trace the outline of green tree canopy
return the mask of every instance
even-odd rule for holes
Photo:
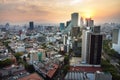
[[[3,61],[0,61],[0,68],[1,68],[11,65],[13,63],[11,59],[7,59]]]

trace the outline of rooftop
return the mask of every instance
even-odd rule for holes
[[[71,66],[70,69],[70,71],[77,71],[90,72],[102,71],[101,67],[88,66]]]
[[[32,73],[32,74],[26,76],[22,78],[17,79],[19,80],[45,80],[36,73]]]
[[[77,71],[69,71],[65,77],[65,79],[63,80],[95,80],[95,74],[93,73],[89,73]]]
[[[51,69],[47,72],[47,76],[51,78],[52,78],[54,74],[58,68],[58,66],[59,65],[55,64],[53,65],[53,69]]]

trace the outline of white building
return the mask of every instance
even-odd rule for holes
[[[46,59],[45,50],[43,49],[36,49],[38,50],[31,49],[30,51],[29,49],[30,57],[30,63],[32,64],[37,61],[39,61],[40,57],[39,59],[39,53],[41,53],[41,58],[42,60]]]
[[[34,49],[30,50],[30,63],[33,64],[35,62],[33,61],[38,61],[38,53],[37,55],[38,51],[36,50],[32,50]]]
[[[113,30],[112,43],[112,48],[120,54],[120,29],[115,29]]]
[[[13,42],[9,43],[9,46],[16,52],[25,52],[26,48],[25,50],[25,44],[22,42],[16,42],[12,41]]]
[[[56,40],[56,38],[52,36],[51,38],[51,36],[47,36],[46,39],[48,42],[55,42]]]
[[[89,49],[89,44],[88,46],[89,42],[89,33],[92,32],[88,29],[89,30],[83,30],[82,41],[82,63],[86,63],[87,61],[87,57]]]
[[[15,52],[25,52],[25,47],[24,43],[16,43],[15,50]]]
[[[26,35],[25,34],[21,34],[20,37],[21,41],[22,40],[26,38]]]
[[[67,42],[67,35],[62,35],[63,43],[65,46]]]

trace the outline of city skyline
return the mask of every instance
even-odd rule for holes
[[[70,20],[70,17],[71,13],[78,12],[80,16],[81,18],[81,16],[85,18],[86,17],[91,17],[95,20],[95,24],[98,24],[108,22],[114,22],[119,23],[120,19],[120,12],[119,8],[120,2],[119,0],[103,0],[99,1],[93,0],[65,0],[67,1],[59,0],[51,0],[53,1],[45,0],[1,0],[0,3],[0,23],[4,23],[8,22],[13,23],[25,23],[31,21],[33,21],[43,23],[57,23],[64,22]]]

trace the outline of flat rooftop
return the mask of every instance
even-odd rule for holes
[[[29,75],[22,78],[17,79],[19,80],[45,80],[36,73],[33,73]]]
[[[70,71],[78,71],[87,72],[91,72],[102,71],[101,67],[89,66],[71,66],[69,70]]]
[[[59,66],[56,64],[52,65],[54,66],[52,70],[51,68],[47,73],[47,76],[51,78],[52,78]]]
[[[80,64],[81,60],[81,57],[72,57],[70,60],[70,65],[73,65]]]

